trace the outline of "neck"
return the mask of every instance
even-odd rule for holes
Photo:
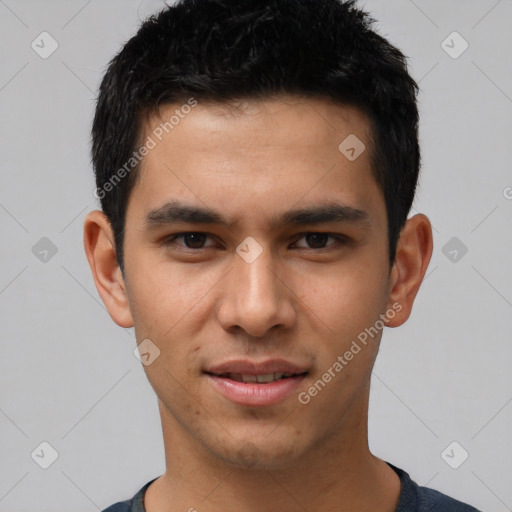
[[[215,512],[280,512],[284,510],[291,512],[299,512],[319,510],[393,512],[397,506],[400,490],[400,482],[398,476],[386,463],[372,455],[368,448],[367,433],[367,404],[362,404],[363,417],[349,425],[344,425],[339,432],[290,463],[275,467],[263,466],[257,462],[248,467],[235,466],[219,459],[185,433],[166,409],[160,404],[166,456],[166,473],[147,488],[145,499],[146,512],[202,511]]]

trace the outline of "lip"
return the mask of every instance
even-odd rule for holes
[[[258,361],[242,360],[237,360],[227,361],[210,367],[205,370],[208,373],[218,375],[226,373],[238,373],[250,375],[257,375],[273,373],[283,373],[300,374],[308,371],[308,368],[304,366],[295,364],[282,359],[273,359],[271,360]]]
[[[306,376],[306,374],[297,375],[269,383],[250,383],[238,382],[225,377],[221,377],[210,374],[206,374],[213,387],[218,391],[226,398],[237,405],[246,406],[268,406],[276,404],[284,400],[296,391]]]
[[[238,405],[243,406],[260,407],[278,404],[294,393],[307,375],[307,368],[279,359],[258,362],[243,360],[229,361],[211,367],[204,373],[214,389],[222,394],[225,398]],[[294,375],[286,378],[268,383],[255,383],[237,382],[221,374],[236,373],[248,375],[259,375],[273,373],[289,373]]]

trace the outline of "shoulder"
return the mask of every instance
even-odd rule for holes
[[[102,512],[145,512],[144,503],[144,495],[146,490],[149,486],[157,478],[155,478],[145,484],[131,499],[116,503],[103,510]]]
[[[116,503],[103,510],[102,512],[130,512],[133,499],[129,500],[128,500],[121,502]]]
[[[423,487],[418,486],[419,502],[419,511],[445,512],[479,512],[477,509],[470,505],[462,502],[431,488]]]
[[[388,463],[389,466],[398,474],[401,484],[401,491],[398,505],[395,512],[480,512],[475,508],[433,489],[417,485],[406,472]]]

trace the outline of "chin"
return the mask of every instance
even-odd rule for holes
[[[237,468],[241,468],[258,470],[284,470],[297,464],[297,460],[300,456],[300,447],[290,439],[289,435],[286,440],[279,440],[275,439],[273,443],[263,434],[261,440],[258,440],[253,437],[249,440],[245,441],[241,440],[234,446],[226,446],[224,450],[221,450],[218,444],[211,451],[219,458],[229,465]]]

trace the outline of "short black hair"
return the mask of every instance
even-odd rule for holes
[[[409,74],[405,55],[372,29],[375,20],[349,0],[182,0],[147,19],[109,64],[100,86],[92,129],[92,158],[97,188],[95,192],[114,232],[117,261],[123,273],[123,235],[128,198],[136,179],[138,164],[134,151],[141,142],[144,117],[166,104],[204,100],[227,104],[240,99],[267,99],[280,95],[330,99],[334,103],[359,107],[370,119],[372,134],[371,162],[373,174],[384,196],[387,212],[390,265],[394,261],[397,241],[414,199],[420,164],[418,133],[417,84]]]

